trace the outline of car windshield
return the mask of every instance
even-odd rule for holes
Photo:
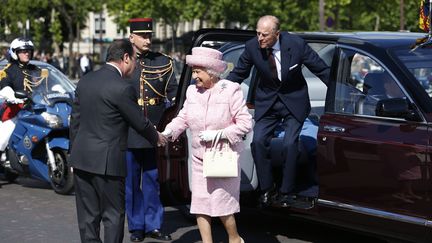
[[[409,49],[396,48],[398,49],[393,50],[394,53],[398,58],[414,76],[422,86],[429,95],[432,98],[432,88],[431,84],[432,80],[432,48],[417,48],[416,50],[412,51]]]
[[[29,87],[28,87],[32,92],[33,102],[38,103],[44,104],[48,104],[52,103],[52,101],[60,99],[70,99],[72,96],[75,88],[73,84],[66,76],[56,69],[50,66],[40,65],[41,70],[30,73],[31,79],[27,83]]]

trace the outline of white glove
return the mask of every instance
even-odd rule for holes
[[[168,138],[172,136],[173,131],[170,129],[165,129],[161,134],[165,136],[165,137],[169,137]]]
[[[4,88],[0,90],[0,97],[4,98],[6,100],[11,100],[16,99],[14,90],[9,86],[8,86],[4,87]]]
[[[7,103],[14,104],[19,104],[24,103],[24,100],[16,98],[15,96],[15,92],[13,90],[10,86],[7,86],[0,90],[0,97],[4,98],[5,99]]]
[[[16,98],[12,98],[10,99],[6,99],[6,102],[12,104],[20,104],[24,103],[24,100],[22,99]]]
[[[206,131],[201,131],[198,136],[201,140],[202,141],[209,142],[213,140],[216,136],[219,131],[220,130],[204,130]]]

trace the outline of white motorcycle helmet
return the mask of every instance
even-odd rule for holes
[[[30,58],[31,60],[33,58],[34,46],[31,40],[23,38],[17,38],[13,40],[10,45],[9,50],[10,55],[13,60],[19,61],[17,51],[20,50],[29,50],[31,51]]]

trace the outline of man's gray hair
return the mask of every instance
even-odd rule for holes
[[[280,23],[279,19],[275,16],[271,15],[267,15],[260,17],[257,23],[257,24],[263,21],[269,21],[273,23],[273,27],[272,29],[275,33],[276,32],[280,30]]]

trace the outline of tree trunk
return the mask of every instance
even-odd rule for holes
[[[54,53],[58,56],[59,56],[60,50],[59,45],[56,41],[54,37],[53,39],[52,48],[54,49]],[[55,9],[53,8],[51,12],[51,23],[55,23],[53,22],[56,21],[55,16]],[[54,34],[53,32],[52,34]]]
[[[173,23],[175,24],[171,24],[172,34],[172,44],[171,51],[173,54],[176,50],[175,42],[176,38],[176,32],[178,27],[178,23]]]
[[[400,29],[401,31],[405,30],[405,23],[404,8],[404,0],[400,0]]]
[[[379,31],[380,27],[380,17],[377,13],[376,15],[375,28],[374,29],[375,31]]]
[[[320,31],[324,31],[325,27],[324,13],[325,5],[325,0],[319,0],[319,29]]]

